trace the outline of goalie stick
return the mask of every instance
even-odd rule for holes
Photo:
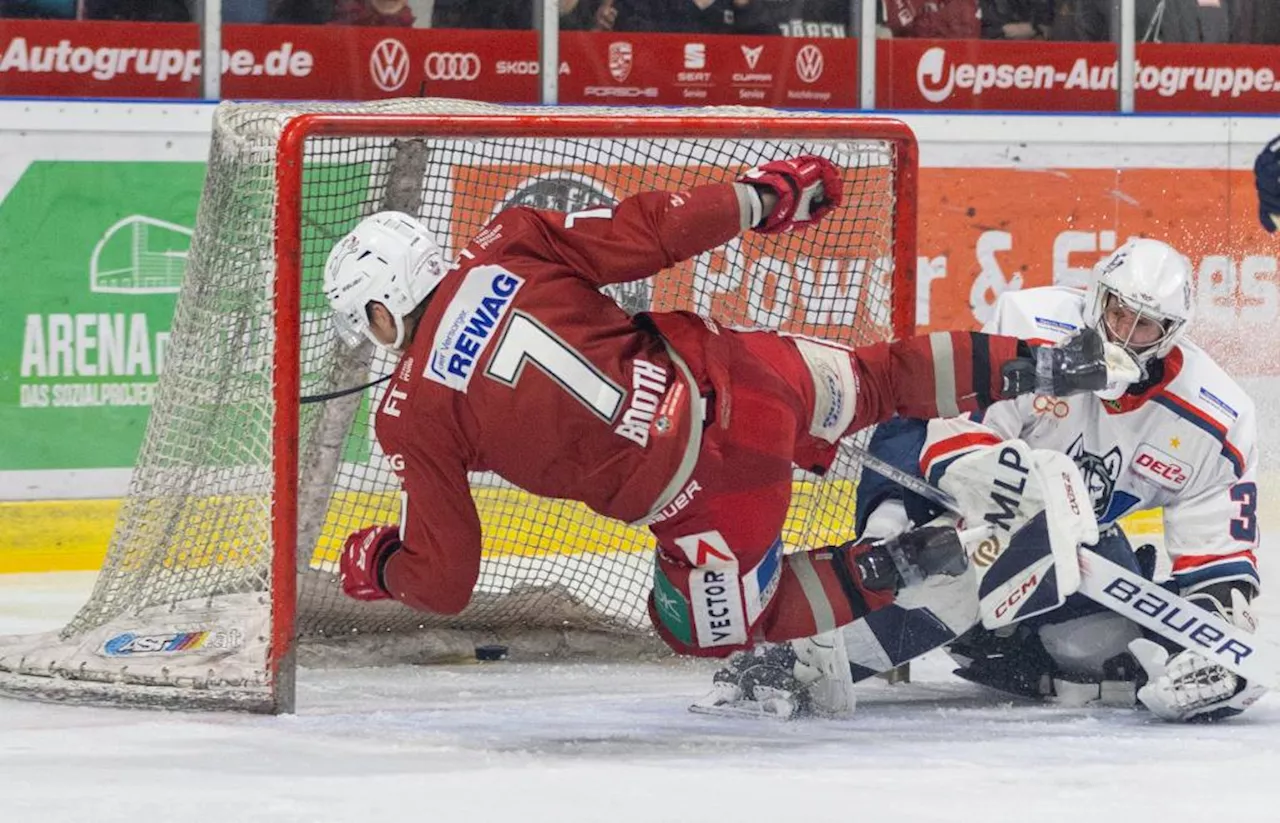
[[[1237,627],[1165,588],[1105,558],[1084,546],[1078,546],[1077,553],[1081,576],[1079,593],[1182,647],[1196,652],[1251,682],[1263,685],[1272,690],[1280,689],[1280,648]],[[908,474],[860,448],[846,442],[845,447],[861,460],[866,468],[963,517],[951,495],[915,476]]]

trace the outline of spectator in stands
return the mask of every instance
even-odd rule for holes
[[[0,18],[61,19],[73,19],[76,15],[76,0],[0,0]]]
[[[1138,42],[1197,42],[1220,43],[1228,41],[1231,29],[1229,13],[1239,0],[1135,0],[1136,38]],[[1059,0],[1050,37],[1057,40],[1117,41],[1119,22],[1112,0]],[[1275,0],[1264,0],[1269,5]]]
[[[407,0],[334,0],[332,16],[329,22],[336,25],[348,25],[394,27],[412,27],[416,19]]]
[[[432,24],[434,28],[471,28],[519,30],[532,28],[534,24],[534,0],[509,0],[494,2],[477,2],[473,0],[435,0]],[[643,31],[655,29],[649,12],[650,0],[559,0],[561,29],[605,31],[618,30]]]
[[[1231,0],[1229,8],[1231,33],[1230,41],[1236,43],[1271,44],[1280,44],[1280,4],[1275,0]]]
[[[852,6],[849,0],[751,0],[745,3],[736,3],[733,32],[739,34],[766,35],[770,34],[797,37],[846,37],[848,32]]]
[[[737,34],[738,15],[747,11],[753,0],[648,0],[654,12],[655,30],[707,34]]]
[[[1054,4],[1052,0],[980,0],[982,38],[989,39],[1022,40],[1047,38],[1052,27],[1054,16]]]
[[[981,21],[978,0],[884,0],[886,16],[885,25],[894,37],[907,37],[953,39],[977,39],[981,33]]]
[[[1150,23],[1145,27],[1139,26],[1136,36],[1140,42],[1188,43],[1193,42],[1224,43],[1229,40],[1229,28],[1227,0],[1159,0],[1155,5]]]
[[[85,0],[83,7],[83,18],[91,20],[116,20],[158,22],[192,22],[194,3],[191,7],[183,0]]]
[[[654,6],[661,30],[673,32],[688,32],[708,34],[781,35],[800,37],[847,37],[851,6],[849,0],[649,0]]]

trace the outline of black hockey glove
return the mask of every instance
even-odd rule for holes
[[[1027,355],[1005,363],[1002,369],[1003,386],[1001,395],[1006,398],[1030,392],[1053,397],[1063,397],[1106,388],[1111,378],[1106,348],[1100,332],[1086,328],[1060,342],[1057,346],[1027,346]],[[1129,371],[1134,374],[1131,383],[1141,374],[1136,362],[1128,363],[1117,362],[1112,366],[1122,372]]]
[[[967,554],[954,528],[931,526],[908,531],[894,538],[872,544],[854,558],[864,587],[874,591],[896,591],[902,587],[916,584],[931,576],[942,574],[953,577],[963,574],[968,564]]]

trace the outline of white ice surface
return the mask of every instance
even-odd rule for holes
[[[812,820],[875,823],[1002,821],[1097,823],[1264,823],[1280,819],[1280,697],[1270,695],[1235,721],[1208,727],[1168,725],[1127,710],[1069,710],[1013,702],[952,677],[943,658],[916,663],[913,684],[863,689],[859,713],[848,721],[767,722],[702,717],[686,712],[688,701],[706,691],[712,666],[702,663],[619,665],[493,663],[448,667],[305,671],[300,676],[298,715],[279,718],[69,707],[0,699],[0,822],[197,821],[201,823],[321,821],[474,821],[807,823]],[[0,633],[56,628],[84,600],[93,575],[0,575]],[[1263,598],[1263,630],[1280,625]]]

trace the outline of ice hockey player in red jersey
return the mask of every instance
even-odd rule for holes
[[[841,205],[841,172],[826,159],[808,156],[767,163],[728,183],[675,192],[646,192],[607,206],[566,214],[515,206],[500,212],[448,265],[425,227],[408,215],[391,212],[371,215],[335,246],[325,268],[325,289],[342,333],[353,344],[363,335],[403,357],[378,406],[375,429],[383,450],[399,469],[406,500],[399,526],[372,526],[349,536],[339,563],[344,592],[360,600],[394,598],[422,612],[456,613],[468,605],[481,563],[481,525],[468,486],[467,471],[492,471],[533,494],[581,501],[601,515],[649,527],[659,543],[649,610],[657,631],[678,653],[723,656],[761,640],[783,641],[849,622],[892,601],[903,574],[961,573],[966,561],[954,533],[901,539],[891,547],[832,546],[784,555],[780,536],[790,499],[793,464],[820,473],[833,462],[840,437],[894,416],[932,417],[972,411],[1052,381],[1057,396],[1102,387],[1108,379],[1100,337],[1079,337],[1053,349],[1033,349],[1013,338],[964,332],[942,333],[851,349],[805,338],[732,330],[688,312],[658,312],[629,316],[599,287],[642,278],[724,243],[748,228],[765,233],[804,230]]]

